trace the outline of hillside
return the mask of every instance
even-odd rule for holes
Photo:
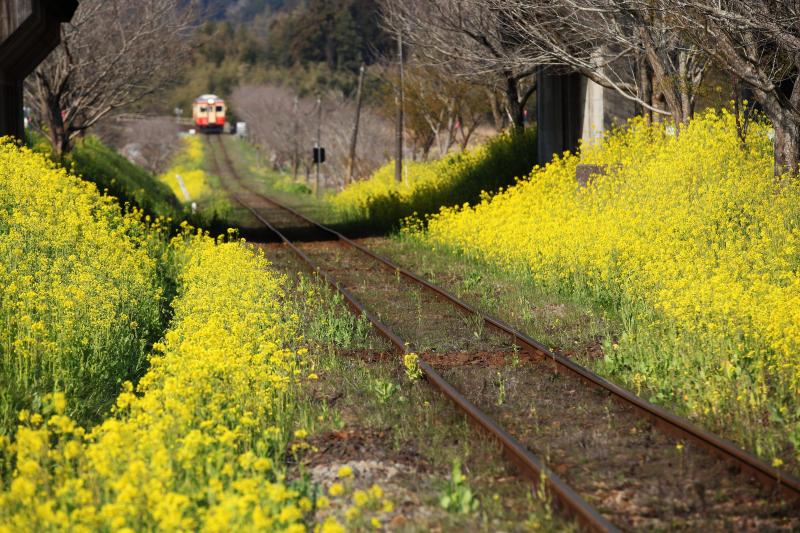
[[[370,65],[392,50],[393,42],[380,26],[379,6],[375,0],[311,0],[304,2],[277,0],[198,0],[197,8],[206,15],[196,35],[191,59],[165,98],[155,99],[142,106],[151,109],[155,107],[165,114],[171,114],[175,106],[187,108],[194,97],[204,93],[229,94],[238,86],[246,84],[274,84],[291,86],[303,94],[330,89],[349,95],[355,91],[358,68],[363,63]]]

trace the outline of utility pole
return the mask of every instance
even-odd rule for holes
[[[292,163],[293,169],[293,181],[297,181],[299,166],[300,165],[299,129],[298,113],[299,105],[299,97],[295,95],[293,109],[293,159]]]
[[[320,177],[322,153],[321,142],[321,130],[322,112],[321,97],[317,97],[317,101],[318,121],[316,146],[317,150],[316,163],[316,195],[320,196]]]
[[[395,179],[398,183],[402,182],[403,160],[403,144],[404,122],[404,70],[402,33],[398,31],[397,41],[398,45],[399,77],[399,82],[396,94],[397,102],[397,124],[396,141],[397,145],[395,167]]]
[[[365,75],[365,65],[362,63],[360,67],[357,91],[356,102],[355,122],[351,141],[349,157],[348,171],[345,182],[345,186],[352,182],[353,178],[356,157],[357,141],[359,130],[360,117],[362,104],[364,75]]]

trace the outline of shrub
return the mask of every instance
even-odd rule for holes
[[[89,137],[77,143],[72,151],[67,157],[67,163],[73,162],[73,172],[86,180],[96,184],[98,189],[118,198],[122,204],[127,202],[143,210],[154,217],[179,219],[181,212],[181,207],[172,191],[146,170],[136,165],[94,137]]]
[[[367,221],[370,226],[386,229],[398,226],[403,219],[415,213],[419,215],[434,213],[443,207],[478,202],[483,191],[494,192],[513,183],[517,177],[526,175],[536,163],[537,155],[535,130],[531,128],[520,134],[503,133],[483,146],[457,154],[453,154],[432,162],[405,162],[407,179],[399,185],[394,179],[394,162],[388,163],[367,180],[354,183],[332,198],[331,203],[342,218],[351,222]]]

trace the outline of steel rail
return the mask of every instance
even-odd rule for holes
[[[401,267],[390,260],[379,255],[335,230],[321,224],[292,208],[256,191],[242,183],[245,188],[275,206],[334,236],[340,241],[356,249],[406,278],[424,287],[446,301],[456,306],[465,313],[480,317],[486,325],[510,336],[531,352],[543,356],[554,364],[557,371],[577,377],[593,387],[606,391],[623,404],[633,407],[636,412],[648,419],[664,432],[678,438],[684,439],[739,468],[743,472],[751,475],[769,490],[778,489],[787,497],[800,500],[800,478],[776,468],[741,448],[734,443],[698,426],[692,422],[646,400],[559,354],[555,353],[536,340],[498,319],[484,314],[446,290]],[[227,162],[232,169],[232,163],[228,157]]]
[[[483,430],[500,444],[507,460],[519,468],[523,476],[529,479],[536,488],[543,482],[555,498],[557,506],[565,515],[573,517],[588,531],[615,532],[619,530],[590,505],[539,458],[465,397],[439,374],[430,364],[420,359],[418,364],[430,385],[438,390],[458,407],[472,423]],[[413,346],[399,337],[389,327],[373,314],[333,277],[326,272],[279,230],[256,210],[241,199],[238,194],[228,191],[236,202],[248,211],[275,235],[313,271],[319,274],[327,283],[344,297],[351,311],[355,314],[360,314],[369,320],[375,329],[401,353],[413,353]],[[220,145],[230,173],[238,183],[269,202],[272,200],[248,188],[243,183],[229,158],[224,145],[220,139]],[[219,170],[216,154],[212,154],[215,165]],[[280,207],[285,207],[275,202],[270,202]]]

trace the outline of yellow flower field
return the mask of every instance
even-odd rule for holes
[[[624,326],[616,348],[608,343],[602,368],[653,400],[673,405],[766,455],[784,453],[788,444],[800,455],[800,239],[800,187],[797,182],[779,182],[772,177],[772,148],[766,124],[753,124],[744,149],[737,138],[734,118],[728,113],[709,112],[697,118],[676,137],[664,133],[664,127],[635,120],[626,128],[612,133],[600,144],[584,147],[580,156],[567,154],[544,168],[538,168],[519,184],[473,207],[445,209],[430,219],[427,230],[414,223],[405,230],[434,245],[451,247],[517,271],[524,270],[542,285],[566,294],[580,294],[621,315]],[[604,165],[609,171],[584,188],[575,181],[577,163]]]
[[[530,171],[536,159],[536,130],[530,127],[525,133],[514,135],[507,133],[498,136],[487,144],[458,153],[447,155],[441,159],[427,162],[404,161],[403,182],[397,183],[394,178],[395,166],[393,161],[380,168],[368,179],[352,183],[340,192],[330,197],[330,202],[339,217],[346,220],[369,221],[372,226],[388,227],[399,224],[405,217],[415,213],[434,213],[443,205],[456,205],[466,201],[478,201],[482,189],[493,190],[512,182],[514,178]]]
[[[182,138],[183,148],[171,167],[159,176],[159,180],[168,185],[179,200],[184,203],[203,200],[212,194],[208,176],[201,166],[204,154],[203,142],[199,135],[187,135]],[[186,198],[177,176],[180,176],[189,195],[188,199]]]
[[[340,469],[341,495],[315,485],[300,469],[298,479],[288,482],[287,458],[311,450],[307,430],[296,423],[303,414],[295,396],[304,380],[317,378],[306,361],[298,304],[282,292],[286,279],[270,268],[263,254],[241,241],[212,238],[183,222],[178,236],[169,241],[166,228],[135,211],[124,215],[114,200],[27,149],[0,142],[0,272],[0,400],[4,425],[0,434],[0,532],[79,531],[307,531],[344,531],[343,525],[382,527],[381,518],[392,512],[392,505],[377,485],[364,492],[352,488],[350,466]],[[166,302],[173,294],[171,319],[166,330]]]
[[[157,262],[166,245],[158,227],[143,221],[140,213],[123,214],[112,198],[100,196],[94,185],[82,181],[53,166],[45,157],[7,142],[0,142],[0,392],[0,435],[9,435],[16,423],[18,410],[40,403],[44,395],[56,389],[66,393],[69,414],[85,423],[94,420],[115,401],[121,380],[133,379],[144,370],[148,345],[158,339],[163,329],[164,290]]]
[[[291,434],[291,391],[301,365],[300,352],[292,349],[297,337],[297,319],[284,310],[281,300],[281,278],[266,268],[266,260],[238,242],[217,244],[207,236],[177,237],[172,246],[179,271],[179,289],[172,326],[150,359],[150,369],[135,389],[129,384],[117,399],[113,415],[87,434],[64,413],[63,398],[59,393],[49,398],[41,414],[22,412],[16,442],[4,441],[3,457],[17,465],[5,464],[5,491],[0,493],[0,531],[34,531],[70,527],[80,530],[186,530],[227,531],[251,528],[274,531],[305,531],[301,518],[311,509],[311,501],[283,481],[283,459]]]

